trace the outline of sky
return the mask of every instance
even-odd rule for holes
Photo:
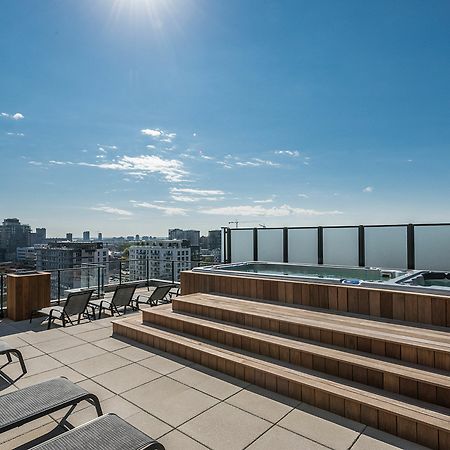
[[[200,229],[203,233],[239,221],[239,227],[331,225],[450,221],[450,1],[406,1],[200,0],[1,0],[0,17],[0,218],[16,217],[34,227],[46,227],[49,236],[80,235],[85,229],[108,237],[133,234],[164,236],[169,228]]]

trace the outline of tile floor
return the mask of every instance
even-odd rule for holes
[[[53,377],[64,376],[99,396],[104,412],[114,412],[165,445],[167,450],[214,449],[247,449],[256,450],[276,448],[281,450],[302,449],[406,449],[410,450],[424,448],[363,425],[279,395],[148,347],[112,336],[111,317],[66,328],[53,328],[47,331],[36,318],[30,326],[27,321],[15,323],[7,320],[0,321],[0,338],[20,348],[24,355],[29,373],[20,378],[20,366],[16,361],[6,366],[6,357],[0,361],[0,395]],[[15,448],[26,449],[48,437],[61,432],[56,421],[64,415],[61,411],[0,435],[0,448],[5,450]],[[95,409],[87,404],[79,406],[69,418],[70,424],[77,426],[95,417]]]

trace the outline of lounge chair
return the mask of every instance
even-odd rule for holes
[[[47,415],[59,410],[70,407],[60,422],[61,427],[78,404],[82,401],[87,401],[95,406],[98,417],[102,415],[102,410],[97,396],[90,393],[78,385],[63,377],[43,382],[20,389],[0,396],[0,433],[10,430]]]
[[[112,297],[95,300],[90,300],[88,305],[95,309],[99,309],[98,317],[100,320],[101,314],[103,309],[109,309],[113,317],[115,311],[119,316],[120,314],[118,308],[123,307],[125,315],[127,306],[133,308],[132,303],[133,296],[136,289],[136,285],[120,285],[116,287],[116,288]]]
[[[14,354],[18,359],[20,363],[22,370],[23,374],[27,374],[27,371],[22,354],[19,350],[8,344],[7,342],[0,340],[0,355],[6,355],[9,363],[13,362],[12,361],[11,354]]]
[[[169,294],[171,290],[174,286],[172,283],[168,285],[161,285],[156,287],[152,293],[148,296],[142,294],[137,297],[135,301],[136,305],[136,309],[139,309],[139,304],[147,304],[151,306],[156,306],[159,302],[164,303],[170,302],[171,299]],[[140,300],[141,296],[145,299],[144,301]]]
[[[33,450],[76,450],[80,449],[87,450],[97,450],[101,449],[116,450],[165,450],[164,446],[139,430],[115,414],[110,413],[92,420],[82,425],[53,438],[34,447]]]
[[[67,298],[64,306],[53,306],[30,312],[30,324],[34,314],[42,314],[48,316],[48,329],[50,329],[52,321],[58,319],[62,321],[63,328],[66,324],[67,319],[72,326],[73,324],[70,316],[78,315],[78,325],[80,322],[82,315],[87,315],[89,319],[89,314],[86,312],[89,301],[94,291],[95,290],[83,290],[75,293],[70,293]],[[94,319],[95,317],[95,311],[94,313]]]

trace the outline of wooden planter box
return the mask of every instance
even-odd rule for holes
[[[7,299],[8,317],[15,321],[29,319],[31,311],[50,306],[50,298],[51,274],[44,272],[37,272],[29,274],[9,274],[7,277]]]

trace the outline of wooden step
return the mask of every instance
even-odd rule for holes
[[[337,346],[361,351],[443,370],[450,371],[450,333],[441,330],[409,326],[344,315],[338,315],[326,312],[290,306],[283,306],[266,302],[259,302],[207,294],[192,294],[173,298],[173,311],[192,314],[247,326],[267,331],[271,331],[294,337],[298,337]]]
[[[449,410],[415,400],[406,403],[403,397],[393,394],[381,395],[377,390],[368,387],[365,391],[356,383],[348,381],[344,383],[329,375],[318,376],[317,372],[308,370],[281,366],[270,359],[258,359],[248,355],[210,344],[162,329],[154,325],[142,324],[139,317],[131,317],[113,322],[113,330],[114,334],[123,336],[195,362],[265,388],[363,423],[420,444],[436,449],[442,450],[450,448],[450,421]]]
[[[353,350],[342,351],[335,347],[282,336],[274,333],[265,333],[236,325],[232,325],[174,312],[170,305],[143,310],[143,323],[150,323],[229,346],[276,359],[378,388],[450,408],[450,377],[445,373],[433,372],[409,363],[399,363],[384,357],[376,357]]]

